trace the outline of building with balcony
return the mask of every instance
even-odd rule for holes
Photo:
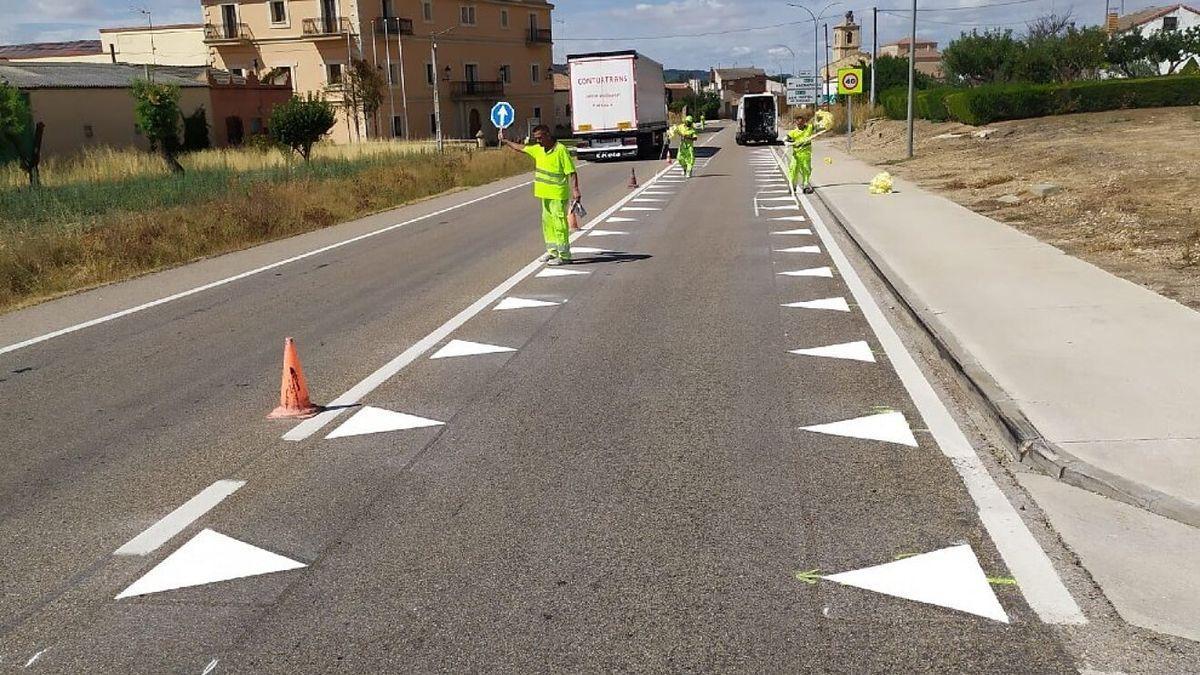
[[[554,124],[551,15],[553,6],[545,0],[291,0],[201,0],[210,64],[239,75],[252,73],[269,80],[287,74],[297,93],[320,93],[338,108],[338,122],[331,135],[336,142],[352,142],[366,138],[428,139],[434,135],[434,96],[436,82],[444,138],[473,138],[479,130],[494,141],[495,131],[488,121],[490,107],[504,99],[516,108],[520,136],[536,123]],[[346,106],[344,84],[355,61],[365,61],[386,82],[380,107],[369,116]]]

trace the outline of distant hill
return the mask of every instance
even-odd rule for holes
[[[682,83],[687,82],[691,79],[698,79],[703,82],[707,82],[710,71],[698,70],[664,69],[664,78],[667,83]]]

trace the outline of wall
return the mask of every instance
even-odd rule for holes
[[[141,29],[119,30],[102,30],[100,36],[105,55],[105,61],[109,60],[110,46],[116,49],[118,62],[139,64],[156,63],[160,65],[189,66],[208,66],[208,49],[203,40],[203,27],[165,27],[152,31]],[[153,38],[154,53],[151,52],[151,42]]]
[[[108,89],[36,89],[29,92],[35,121],[45,122],[46,127],[43,139],[43,157],[70,155],[89,147],[139,148],[149,150],[149,142],[135,129],[133,99],[128,88]],[[186,114],[191,114],[200,105],[211,111],[208,88],[190,87],[181,90],[180,108]],[[85,125],[91,125],[92,135],[89,139],[85,134]]]
[[[208,114],[210,129],[210,140],[215,147],[237,144],[252,135],[265,133],[273,107],[289,100],[292,95],[291,87],[285,86],[262,85],[258,83],[236,84],[227,85],[214,83],[210,85],[211,104]],[[239,119],[243,135],[241,139],[231,138],[228,119],[232,117]]]

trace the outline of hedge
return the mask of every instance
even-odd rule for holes
[[[920,91],[916,95],[914,116],[936,122],[944,122],[951,119],[944,102],[946,97],[963,90],[953,87],[941,87],[933,89]]]
[[[1200,76],[1184,76],[1177,75],[1138,79],[1114,79],[1054,85],[1011,84],[982,86],[953,93],[945,97],[944,104],[951,118],[967,124],[980,125],[995,121],[1128,108],[1143,108],[1196,105],[1200,104]]]
[[[878,100],[883,107],[888,118],[895,120],[907,120],[907,87],[894,87],[880,92]]]

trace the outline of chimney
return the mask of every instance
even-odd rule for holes
[[[1119,24],[1117,12],[1111,12],[1107,15],[1106,28],[1107,32],[1111,35],[1117,31]]]

